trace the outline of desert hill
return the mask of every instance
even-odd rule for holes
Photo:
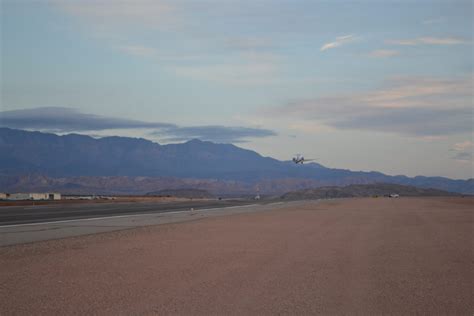
[[[284,199],[289,199],[293,200],[302,199],[314,199],[337,198],[360,197],[375,197],[388,196],[392,194],[397,194],[401,196],[459,196],[462,194],[427,188],[429,189],[411,186],[383,183],[376,183],[378,184],[358,185],[351,185],[340,187],[332,186],[301,190],[287,193],[281,196]]]

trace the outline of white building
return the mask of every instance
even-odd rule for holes
[[[14,193],[12,194],[6,194],[6,199],[11,200],[61,200],[61,194],[59,193]]]
[[[4,200],[7,199],[7,194],[5,193],[0,193],[0,200]]]

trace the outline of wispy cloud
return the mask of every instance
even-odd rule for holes
[[[262,52],[248,52],[244,53],[240,53],[237,57],[231,58],[226,63],[213,64],[177,66],[173,68],[174,72],[178,75],[196,80],[203,80],[227,84],[248,85],[256,84],[257,85],[274,83],[278,74],[280,67],[280,58],[274,54]]]
[[[232,127],[213,125],[208,126],[179,127],[153,132],[151,135],[163,137],[168,141],[184,141],[192,139],[197,139],[210,141],[220,143],[240,143],[247,142],[249,138],[259,138],[271,136],[276,136],[275,132],[267,129],[243,127]]]
[[[425,44],[436,45],[452,45],[465,44],[470,42],[466,40],[461,38],[447,37],[443,38],[433,37],[422,37],[418,39],[421,43]]]
[[[470,149],[474,147],[474,143],[472,141],[466,140],[466,141],[454,144],[453,149],[453,150],[460,151],[464,151]]]
[[[81,30],[86,32],[91,37],[99,40],[123,53],[136,57],[152,57],[158,60],[177,60],[188,59],[190,54],[178,53],[171,51],[159,50],[143,38],[142,34],[149,33],[162,34],[168,32],[175,32],[183,27],[187,23],[182,14],[182,7],[183,3],[169,0],[137,0],[131,1],[101,0],[97,1],[93,0],[78,1],[72,0],[51,0],[50,3],[60,10],[79,22]]]
[[[395,50],[379,49],[380,50],[375,50],[369,53],[368,56],[376,58],[384,58],[396,56],[400,54],[400,52]]]
[[[413,39],[407,39],[387,40],[386,43],[393,45],[411,46],[424,45],[455,45],[466,44],[470,42],[466,39],[454,37],[420,37]]]
[[[112,129],[158,128],[168,128],[175,127],[175,125],[161,122],[146,122],[137,120],[125,119],[83,113],[71,108],[59,107],[42,107],[40,108],[6,111],[0,112],[0,126],[13,128],[26,129],[33,129],[45,131],[58,132],[93,131],[98,131]]]
[[[355,37],[352,35],[347,35],[343,36],[337,37],[336,38],[334,41],[326,43],[320,48],[320,51],[326,51],[326,50],[335,48],[351,42],[355,40]]]
[[[473,158],[473,156],[472,152],[457,152],[452,158],[457,161],[465,163],[472,162]]]
[[[364,93],[332,96],[302,100],[295,100],[282,107],[270,109],[268,115],[274,115],[278,117],[290,117],[322,124],[339,129],[371,130],[423,137],[430,136],[439,136],[470,132],[472,128],[472,77],[453,79],[419,78],[400,78],[388,81],[385,86],[377,90]]]
[[[156,122],[149,122],[137,120],[125,119],[83,113],[74,109],[61,107],[44,107],[31,109],[7,111],[0,112],[0,127],[6,127],[18,129],[37,130],[41,131],[62,133],[73,132],[92,132],[88,134],[95,135],[94,132],[100,131],[126,129],[126,130],[135,129],[154,130],[149,135],[158,136],[168,141],[183,141],[195,138],[224,143],[234,143],[245,142],[249,138],[259,138],[277,135],[274,131],[260,128],[239,126],[222,126],[216,125],[183,127],[175,124]]]
[[[275,82],[280,63],[274,52],[274,43],[271,36],[239,34],[233,34],[211,31],[202,26],[202,21],[196,21],[194,15],[200,17],[210,11],[222,18],[226,16],[246,20],[233,11],[234,5],[211,1],[198,4],[187,1],[155,0],[142,0],[126,1],[104,0],[96,1],[52,0],[62,11],[78,19],[86,29],[101,34],[107,44],[121,52],[136,57],[146,57],[148,61],[160,63],[166,70],[175,75],[192,79],[239,85],[264,84]],[[150,41],[149,35],[153,35],[160,39],[159,44],[155,41]],[[252,7],[243,6],[247,11]]]
[[[466,141],[454,144],[451,150],[455,152],[454,156],[451,158],[453,159],[460,162],[464,163],[473,162],[473,158],[474,144],[471,140],[467,140]]]

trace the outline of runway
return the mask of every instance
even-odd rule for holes
[[[3,217],[8,225],[0,225],[0,247],[5,246],[72,237],[130,229],[153,225],[157,225],[180,222],[232,214],[262,211],[275,208],[285,203],[277,202],[272,203],[268,201],[257,204],[251,200],[222,200],[220,201],[201,201],[154,203],[127,203],[74,205],[23,207],[13,207],[3,211]],[[296,204],[299,202],[289,202],[289,204]]]
[[[217,208],[252,204],[256,202],[252,200],[242,200],[234,199],[232,200],[199,200],[179,202],[157,202],[111,203],[64,204],[29,206],[14,206],[0,207],[0,227],[5,226],[69,220],[77,219],[94,218],[122,215],[143,214],[149,214],[171,212],[189,210],[193,208],[197,210],[202,209]]]

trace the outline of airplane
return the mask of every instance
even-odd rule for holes
[[[305,159],[303,155],[299,154],[296,154],[296,156],[292,158],[292,161],[296,164],[303,164],[305,162],[309,161],[313,161],[316,159]]]

